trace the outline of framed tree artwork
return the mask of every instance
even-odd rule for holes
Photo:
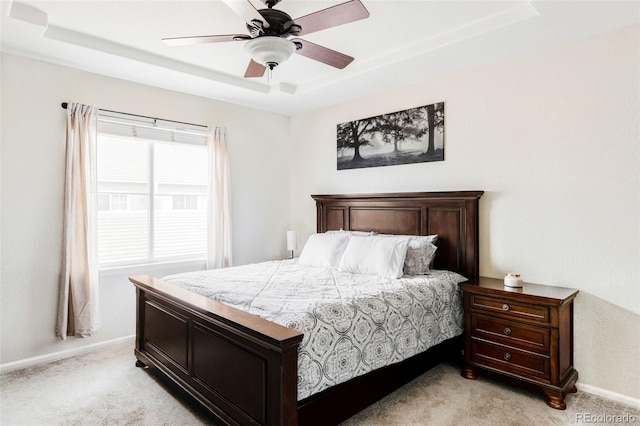
[[[432,104],[339,124],[337,126],[337,170],[360,168],[385,166],[438,161],[444,161],[444,125],[445,117],[444,102]]]

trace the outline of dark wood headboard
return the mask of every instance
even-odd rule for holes
[[[317,214],[317,233],[332,230],[374,231],[380,233],[406,235],[427,235],[438,234],[437,251],[434,268],[458,272],[468,278],[479,276],[478,229],[478,203],[484,191],[457,191],[455,192],[434,192],[333,195],[311,195],[316,202]]]

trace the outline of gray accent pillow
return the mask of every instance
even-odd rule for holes
[[[437,248],[434,243],[437,241],[437,235],[432,235],[430,236],[412,236],[410,239],[405,258],[403,270],[405,275],[423,275],[428,273],[433,264]]]

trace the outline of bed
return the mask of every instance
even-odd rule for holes
[[[138,366],[149,366],[187,392],[224,422],[230,424],[294,425],[299,424],[337,424],[421,374],[446,357],[458,355],[461,348],[460,339],[451,338],[403,361],[367,373],[298,400],[298,351],[304,335],[300,332],[149,276],[130,277],[137,290],[137,314],[135,352]],[[315,195],[318,234],[333,230],[361,231],[405,235],[439,235],[434,268],[456,272],[470,278],[478,276],[478,203],[482,191],[337,195]]]

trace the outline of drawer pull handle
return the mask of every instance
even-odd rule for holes
[[[511,354],[507,353],[505,353],[504,358],[506,361],[510,361],[511,359]]]
[[[510,308],[508,304],[504,304],[503,303],[502,308],[504,311],[508,311]]]
[[[506,335],[510,335],[512,331],[509,327],[505,327],[504,330],[504,334]]]

